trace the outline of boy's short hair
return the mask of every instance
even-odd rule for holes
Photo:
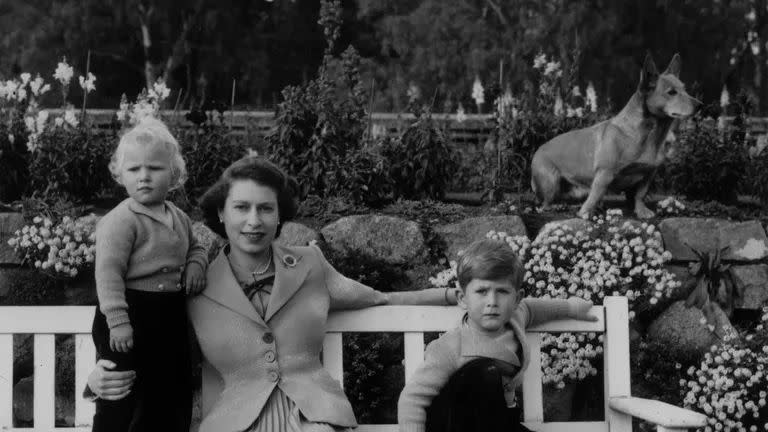
[[[524,269],[516,252],[504,241],[488,239],[482,239],[474,242],[465,249],[459,258],[457,265],[457,278],[462,291],[474,279],[492,280],[509,279],[515,289],[521,289],[524,275]]]
[[[187,178],[187,172],[185,162],[182,156],[180,146],[178,142],[173,136],[166,125],[162,121],[152,117],[145,117],[139,121],[136,125],[123,134],[116,149],[111,158],[109,165],[110,172],[117,183],[122,184],[120,180],[120,173],[123,162],[125,150],[129,145],[138,144],[150,144],[159,145],[165,149],[170,156],[170,163],[172,178],[170,191],[181,187]]]

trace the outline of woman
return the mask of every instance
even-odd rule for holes
[[[236,162],[226,169],[219,181],[204,194],[201,202],[205,223],[215,232],[227,238],[229,243],[209,265],[206,290],[188,301],[189,314],[204,358],[204,400],[213,402],[201,422],[200,431],[336,431],[357,426],[354,414],[338,382],[331,378],[319,362],[328,312],[335,309],[352,309],[385,304],[456,304],[455,293],[440,289],[400,293],[382,293],[341,275],[329,264],[317,246],[289,247],[274,243],[283,224],[296,215],[298,184],[270,162],[258,157],[247,157]],[[102,363],[92,375],[89,384],[101,396],[112,398],[120,397],[130,385],[131,377],[117,372],[106,372]]]

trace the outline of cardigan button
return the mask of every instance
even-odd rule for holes
[[[158,287],[159,290],[163,290],[164,289],[164,285],[163,284],[159,284]]]
[[[265,354],[265,358],[267,362],[271,362],[270,363],[275,361],[275,353],[272,351],[267,351]]]
[[[275,371],[270,371],[268,374],[269,380],[273,382],[277,382],[279,379],[280,378],[278,373]]]
[[[264,343],[270,344],[274,342],[274,337],[272,333],[268,332],[263,334],[262,339]]]

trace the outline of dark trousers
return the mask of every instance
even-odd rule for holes
[[[97,400],[92,431],[97,432],[188,432],[191,420],[192,402],[192,386],[190,354],[188,339],[188,322],[184,292],[172,293],[155,293],[126,290],[130,321],[133,328],[134,349],[127,353],[113,352],[109,346],[109,329],[104,315],[97,308],[92,331],[93,338],[99,358],[111,360],[117,364],[116,370],[136,370],[136,379],[128,396],[118,401]]]
[[[469,362],[452,375],[448,382],[434,399],[427,410],[426,425],[426,432],[465,432],[472,431],[495,432],[531,432],[519,421],[521,412],[519,408],[508,408],[504,395],[501,368],[494,359],[480,358]]]

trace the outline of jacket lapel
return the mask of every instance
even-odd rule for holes
[[[306,278],[311,266],[310,260],[306,259],[298,249],[273,243],[273,251],[275,271],[275,280],[265,316],[265,321],[269,321],[290,299],[299,289]]]
[[[209,266],[207,280],[207,286],[201,295],[203,295],[225,307],[266,327],[265,321],[258,314],[244,293],[241,287],[235,278],[223,249]]]

